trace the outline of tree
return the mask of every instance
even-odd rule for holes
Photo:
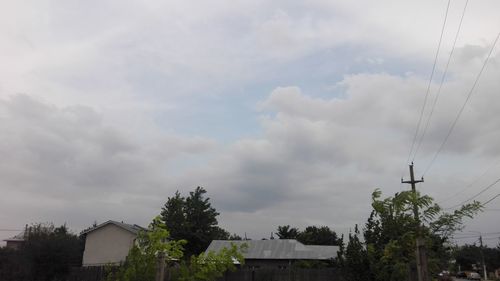
[[[328,226],[319,226],[321,227],[313,226],[309,226],[303,231],[299,232],[296,238],[301,243],[308,245],[340,245],[340,240],[337,235],[335,231],[331,230]]]
[[[166,227],[170,233],[170,237],[175,240],[180,240],[185,238],[187,230],[188,231],[186,223],[185,204],[185,198],[181,196],[178,190],[173,197],[169,198],[162,209],[161,214],[162,220]]]
[[[234,233],[232,234],[231,234],[227,240],[243,240],[242,237]]]
[[[279,239],[296,239],[299,233],[299,229],[294,227],[292,227],[289,225],[284,225],[282,226],[278,226],[277,230],[278,231],[274,233],[278,236]]]
[[[438,205],[433,203],[432,197],[409,191],[397,193],[392,197],[381,199],[381,192],[377,188],[372,195],[372,211],[365,226],[364,235],[370,269],[373,274],[373,280],[386,281],[390,280],[399,281],[408,279],[408,269],[415,266],[415,243],[417,226],[419,225],[420,233],[426,241],[430,273],[436,273],[447,265],[450,255],[450,249],[447,245],[447,241],[452,233],[463,228],[463,219],[472,217],[482,209],[481,205],[477,202],[465,205],[451,213],[444,213]],[[416,221],[413,214],[414,204],[418,207],[420,221]]]
[[[181,240],[177,241],[169,240],[169,233],[165,224],[161,221],[160,217],[156,217],[149,226],[147,231],[140,231],[136,242],[130,250],[123,266],[115,273],[111,273],[106,277],[110,281],[139,281],[154,280],[155,278],[158,254],[163,254],[169,259],[179,259],[183,256],[182,247],[187,241]]]
[[[156,217],[149,226],[147,231],[140,231],[137,242],[131,249],[123,266],[120,267],[117,272],[108,274],[107,281],[144,281],[155,280],[157,265],[160,258],[160,253],[165,258],[167,262],[180,259],[183,255],[183,246],[187,242],[183,240],[177,241],[171,240],[166,225],[162,222],[160,217]],[[183,261],[179,270],[174,273],[173,280],[186,281],[195,280],[212,281],[221,276],[226,270],[235,270],[234,261],[245,262],[241,253],[245,246],[239,247],[233,246],[229,249],[223,249],[219,253],[211,252],[198,255],[194,255],[187,261]]]
[[[489,270],[494,269],[500,268],[500,248],[494,248],[484,247],[481,249],[481,247],[474,244],[472,245],[466,245],[458,247],[454,250],[453,257],[455,258],[457,266],[460,265],[462,270],[473,270],[472,265],[475,264],[479,266],[482,260],[481,255],[481,250],[483,251],[486,266]]]
[[[220,214],[211,205],[210,198],[205,197],[206,190],[201,187],[197,187],[194,191],[190,192],[188,197],[182,197],[177,190],[174,197],[169,198],[162,209],[161,215],[162,219],[170,233],[172,239],[177,240],[183,240],[187,241],[185,248],[185,257],[199,254],[207,248],[211,241],[216,239],[225,240],[229,238],[229,233],[218,226],[217,216]]]
[[[25,228],[25,242],[19,249],[14,251],[7,249],[0,251],[0,280],[35,280],[39,281],[60,280],[64,280],[72,266],[80,266],[83,253],[83,243],[77,236],[69,232],[68,228],[64,225],[56,227],[51,223],[44,224],[40,223]]]
[[[197,256],[195,255],[191,256],[189,263],[183,262],[180,268],[179,275],[173,279],[175,280],[182,281],[212,281],[222,277],[226,271],[233,271],[236,269],[235,262],[242,264],[244,263],[244,256],[240,253],[246,249],[246,244],[243,244],[239,247],[233,244],[232,243],[231,248],[224,248],[220,251],[218,253],[211,251],[207,253],[203,253]]]
[[[360,242],[359,237],[360,233],[356,224],[354,234],[349,233],[349,240],[347,246],[345,250],[345,256],[343,259],[343,270],[344,276],[347,281],[371,281],[368,257],[366,250],[363,244]]]

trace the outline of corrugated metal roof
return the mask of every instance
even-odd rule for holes
[[[112,221],[114,220],[110,220],[106,222],[105,222],[87,230],[83,231],[82,234],[86,234],[93,231],[105,226],[109,224],[113,224],[126,230],[131,232],[135,234],[137,234],[142,230],[146,230],[146,229],[138,225],[134,224],[127,224],[122,222]]]
[[[229,248],[233,242],[236,245],[247,244],[248,248],[243,254],[246,259],[298,259],[321,260],[336,258],[339,247],[337,246],[305,245],[293,239],[277,239],[273,240],[247,240],[243,241],[239,240],[233,241],[216,240],[212,241],[207,250],[217,252],[224,248]]]

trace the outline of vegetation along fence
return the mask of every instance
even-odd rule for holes
[[[343,280],[338,270],[333,268],[327,268],[325,269],[294,269],[290,270],[270,269],[259,269],[255,270],[247,269],[242,269],[232,272],[226,272],[218,281],[341,281]],[[106,272],[109,272],[103,267],[82,267],[78,268],[73,268],[67,281],[106,281]],[[166,281],[170,281],[167,276]],[[171,274],[167,274],[168,277]]]

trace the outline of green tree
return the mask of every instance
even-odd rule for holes
[[[185,248],[185,257],[187,258],[193,255],[197,255],[203,252],[208,246],[212,240],[225,240],[229,239],[229,233],[218,226],[217,216],[220,214],[211,205],[210,198],[206,197],[206,190],[201,187],[197,187],[194,191],[190,192],[189,197],[184,197],[177,191],[174,197],[169,197],[162,210],[161,215],[162,219],[170,233],[172,240],[183,240],[187,241]]]
[[[483,252],[487,269],[490,270],[500,268],[500,249],[498,248],[481,247],[475,244],[471,245],[466,245],[458,247],[454,250],[453,256],[456,261],[456,266],[460,265],[462,270],[472,270],[472,264],[479,265],[482,260],[481,253],[481,249]]]
[[[11,281],[31,280],[42,281],[65,280],[72,266],[80,266],[83,253],[83,243],[77,236],[69,232],[68,228],[64,225],[56,227],[51,223],[37,223],[25,228],[25,241],[21,247],[16,250],[4,249],[0,250],[0,280]]]
[[[367,281],[371,280],[370,270],[369,265],[368,256],[366,250],[364,246],[359,239],[360,232],[359,232],[357,224],[355,227],[354,234],[349,233],[349,240],[346,248],[345,249],[345,256],[343,259],[343,274],[347,281]]]
[[[130,250],[123,266],[121,266],[117,272],[109,274],[107,278],[110,281],[151,281],[155,279],[156,269],[159,254],[163,254],[167,259],[180,259],[183,255],[183,246],[186,242],[183,240],[175,241],[169,240],[169,233],[165,224],[161,221],[160,217],[156,217],[149,226],[147,231],[141,231],[138,236],[136,242]]]
[[[243,244],[239,247],[233,244],[232,244],[230,248],[224,248],[217,253],[212,251],[198,255],[193,255],[189,261],[189,262],[184,261],[180,268],[178,275],[174,277],[174,280],[183,281],[212,281],[222,277],[226,271],[234,271],[236,268],[235,263],[244,264],[244,256],[240,253],[246,249],[246,244]]]
[[[331,230],[328,226],[319,226],[321,227],[313,226],[309,226],[303,231],[299,232],[296,238],[301,243],[308,245],[340,245],[340,240],[337,235],[335,231]]]
[[[429,269],[431,273],[435,273],[445,267],[450,255],[450,249],[447,245],[447,241],[452,233],[463,228],[463,219],[472,217],[481,210],[481,205],[477,202],[465,205],[451,213],[444,213],[440,207],[434,203],[431,197],[408,191],[397,193],[392,197],[381,199],[381,192],[377,188],[372,195],[372,211],[365,227],[364,234],[369,264],[374,280],[386,281],[390,280],[399,281],[408,279],[408,269],[414,265],[415,255],[415,242],[417,226],[420,225],[419,229],[420,233],[425,239],[427,245]],[[418,207],[420,220],[416,221],[413,214],[413,205]]]
[[[183,246],[187,242],[183,240],[177,241],[171,240],[166,226],[162,221],[160,217],[156,217],[149,226],[147,231],[140,232],[136,243],[131,249],[123,266],[120,267],[117,272],[112,272],[108,274],[107,281],[154,281],[160,253],[166,259],[167,263],[181,259],[183,255]],[[213,252],[205,253],[198,255],[194,255],[188,260],[181,263],[180,269],[174,272],[174,280],[186,281],[191,280],[197,280],[212,281],[221,276],[226,271],[235,269],[234,262],[244,263],[244,259],[241,253],[245,246],[239,247],[233,246],[228,249],[224,249],[217,253]]]
[[[299,229],[294,227],[292,227],[289,225],[284,225],[282,226],[278,226],[277,230],[278,231],[274,233],[278,236],[279,239],[296,239],[299,233]]]

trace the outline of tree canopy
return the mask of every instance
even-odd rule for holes
[[[290,225],[285,225],[281,226],[278,226],[276,234],[280,239],[295,239],[304,244],[309,245],[340,245],[341,240],[338,236],[335,231],[331,230],[328,226],[308,226],[302,231],[295,227],[291,227]]]
[[[184,240],[188,243],[185,246],[185,257],[202,253],[208,246],[212,240],[226,240],[230,238],[230,233],[219,227],[217,217],[219,214],[210,202],[210,198],[206,197],[206,190],[201,187],[197,187],[194,191],[190,192],[188,197],[184,197],[177,191],[174,196],[168,198],[161,212],[161,218],[169,232],[172,240]]]
[[[364,235],[367,256],[370,270],[373,275],[373,280],[390,280],[399,281],[408,279],[408,270],[414,266],[415,254],[415,241],[418,228],[425,241],[427,247],[429,270],[436,273],[446,267],[450,259],[451,249],[448,241],[452,233],[463,228],[463,219],[472,217],[481,210],[481,205],[477,202],[465,205],[451,213],[446,213],[435,203],[431,197],[408,191],[397,193],[393,196],[382,199],[380,190],[375,190],[372,195],[372,211],[365,226]],[[413,212],[414,204],[418,207],[419,220],[415,219]]]
[[[70,233],[66,225],[56,227],[51,223],[38,223],[25,228],[24,238],[25,240],[19,249],[15,250],[4,248],[0,248],[0,280],[10,281],[37,280],[41,281],[64,280],[72,266],[80,266],[83,253],[84,243],[74,234]]]

